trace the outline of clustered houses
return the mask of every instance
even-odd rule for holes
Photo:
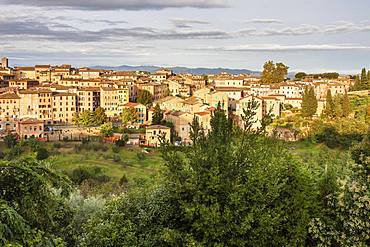
[[[139,71],[115,71],[87,68],[74,68],[70,65],[53,66],[49,65],[36,65],[32,67],[21,67],[9,68],[8,58],[2,58],[0,69],[0,131],[23,131],[19,134],[23,139],[32,136],[41,137],[44,127],[40,125],[71,124],[74,114],[88,110],[93,111],[99,107],[103,108],[110,119],[116,120],[125,108],[134,108],[138,115],[137,124],[150,126],[154,109],[135,102],[140,90],[146,90],[151,94],[154,101],[153,107],[158,103],[163,112],[165,120],[173,123],[176,135],[181,142],[186,144],[191,142],[189,137],[190,129],[189,125],[195,117],[203,127],[206,133],[210,130],[210,121],[213,111],[218,107],[228,112],[241,125],[243,112],[253,100],[259,104],[256,110],[255,120],[261,120],[263,116],[271,112],[274,117],[279,117],[284,106],[300,108],[305,87],[313,86],[318,102],[318,115],[325,106],[325,99],[328,89],[333,95],[346,93],[352,81],[346,77],[341,77],[336,80],[329,80],[308,78],[301,81],[288,81],[277,84],[262,84],[258,76],[246,74],[234,75],[224,73],[213,75],[174,74],[171,70],[162,69],[154,73]],[[146,131],[150,137],[147,141],[148,145],[158,145],[158,140],[154,133],[170,133],[167,128],[159,126],[153,126]],[[257,121],[254,127],[260,127]]]

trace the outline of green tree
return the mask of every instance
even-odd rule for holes
[[[154,108],[154,111],[152,119],[152,124],[156,125],[161,124],[161,123],[163,119],[163,113],[159,105],[160,104],[156,104]]]
[[[100,132],[104,137],[108,137],[113,135],[114,131],[114,127],[112,122],[107,122],[100,126]]]
[[[361,72],[361,84],[364,85],[368,81],[366,68],[363,68]]]
[[[306,87],[303,96],[302,103],[302,107],[301,111],[303,116],[306,117],[311,117],[316,114],[317,109],[318,105],[316,97],[314,92],[314,88],[312,87]]]
[[[149,106],[151,105],[153,101],[153,97],[149,91],[145,90],[141,90],[139,92],[138,91],[137,102],[142,104],[148,107]]]
[[[330,118],[334,117],[335,113],[335,107],[331,92],[331,90],[327,90],[326,98],[326,102],[324,110],[324,115],[329,118]]]
[[[17,138],[16,135],[12,134],[9,134],[4,137],[4,141],[5,145],[9,148],[11,148],[16,145],[18,141],[17,142]]]
[[[342,104],[342,116],[344,117],[348,117],[350,113],[350,105],[349,98],[346,90],[345,93],[343,97]]]
[[[362,143],[356,146],[352,151],[352,156],[356,163],[352,167],[351,175],[338,180],[337,190],[331,193],[327,197],[327,203],[322,210],[323,215],[319,218],[315,218],[311,221],[309,230],[312,237],[315,241],[315,245],[322,246],[369,246],[370,244],[370,193],[370,187],[369,150],[370,144],[367,138]]]
[[[121,112],[120,118],[122,122],[122,123],[127,124],[131,124],[135,123],[138,119],[138,114],[135,108],[134,107],[131,107],[123,109],[122,114]]]
[[[5,246],[9,245],[16,246],[62,246],[63,242],[64,230],[68,224],[69,218],[69,212],[64,203],[64,198],[70,193],[70,185],[67,179],[49,168],[48,163],[34,161],[33,159],[27,159],[14,162],[0,162],[0,245]]]
[[[286,78],[288,71],[288,67],[282,63],[277,63],[276,65],[273,61],[269,61],[265,63],[263,67],[262,78],[261,77],[262,82],[269,84],[274,83],[278,83],[282,82]]]
[[[98,126],[104,124],[107,120],[107,116],[104,109],[102,107],[98,107],[93,113],[93,121],[95,126]]]
[[[300,80],[307,76],[308,75],[304,72],[299,72],[295,74],[295,78],[298,80]]]

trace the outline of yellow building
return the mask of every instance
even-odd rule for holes
[[[17,119],[19,118],[20,110],[20,97],[16,94],[13,92],[7,92],[0,95],[0,120],[3,121],[7,121],[10,119]]]
[[[52,94],[53,116],[53,123],[71,123],[73,118],[74,112],[75,114],[77,110],[76,107],[76,103],[77,95],[73,93],[53,92]]]
[[[25,79],[36,80],[36,76],[35,69],[34,67],[17,67],[14,69],[16,76],[16,78],[19,79]]]
[[[77,111],[80,112],[87,110],[93,111],[97,109],[100,105],[100,88],[96,87],[84,87],[76,90],[77,98]]]
[[[20,101],[20,117],[22,118],[26,117],[27,118],[35,118],[42,121],[47,122],[51,122],[52,118],[52,94],[51,90],[47,89],[39,89],[35,90],[23,90],[19,91]]]
[[[20,80],[10,80],[9,83],[9,87],[12,88],[16,88],[22,90],[28,89],[32,87],[38,86],[39,84],[39,82],[35,80],[29,80],[24,79]]]
[[[150,83],[146,84],[138,84],[138,90],[144,90],[149,91],[152,96],[154,101],[165,97],[168,96],[168,86],[167,84],[155,83]]]
[[[118,117],[122,111],[124,107],[125,104],[129,102],[129,93],[127,88],[102,87],[100,89],[100,105],[105,111],[108,117]]]
[[[153,126],[148,126],[146,129],[146,133],[145,138],[147,147],[148,146],[156,147],[160,146],[161,141],[161,137],[163,137],[166,142],[170,142],[171,138],[171,129],[168,127],[160,125],[151,125]]]

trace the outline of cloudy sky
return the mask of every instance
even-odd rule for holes
[[[270,59],[286,63],[294,71],[318,72],[335,70],[344,73],[353,73],[365,66],[370,68],[370,0],[351,0],[236,0],[0,0],[0,56],[8,56],[11,60],[11,65],[31,65],[37,63],[46,63],[55,64],[68,63],[77,66],[106,65],[142,65],[243,68],[260,70],[264,62]]]

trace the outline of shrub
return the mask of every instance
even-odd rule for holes
[[[114,153],[119,153],[120,151],[120,150],[119,146],[114,146],[113,145],[112,150]]]
[[[120,162],[121,160],[121,158],[119,154],[114,154],[113,157],[113,161],[116,162]]]
[[[73,170],[69,175],[69,176],[73,182],[79,185],[86,180],[92,180],[101,183],[105,183],[110,181],[110,177],[104,174],[103,173],[102,169],[99,167],[95,166],[93,167],[79,167]]]
[[[39,160],[43,160],[48,158],[49,156],[49,151],[48,153],[47,149],[43,148],[39,148],[36,155],[36,159]]]
[[[61,143],[57,142],[55,143],[53,143],[53,147],[58,149],[61,148],[62,144],[61,146]]]

